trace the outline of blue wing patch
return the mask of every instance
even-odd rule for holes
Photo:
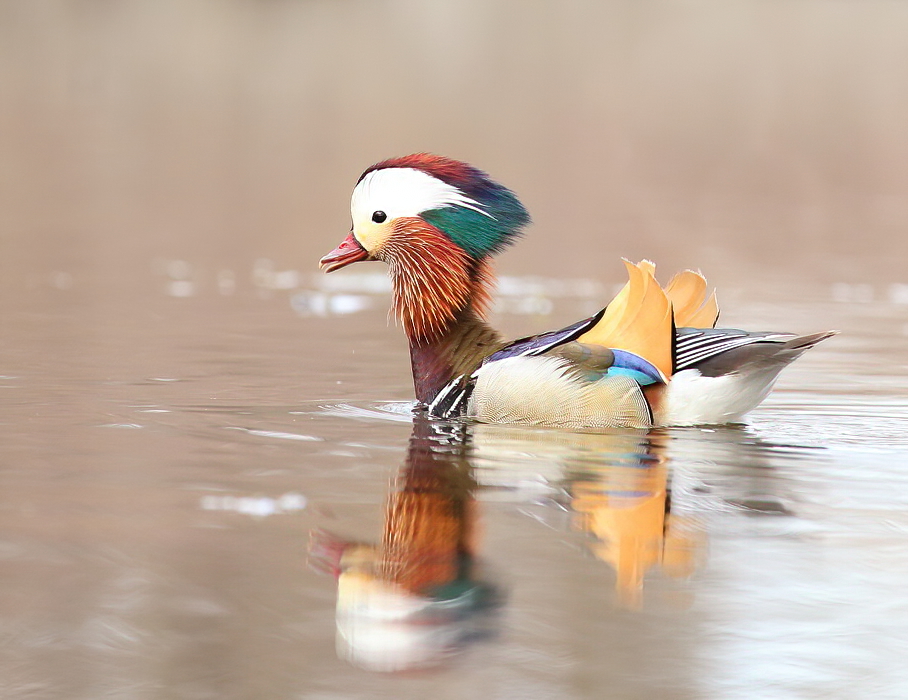
[[[613,364],[608,370],[608,374],[617,374],[629,376],[642,386],[657,383],[662,381],[660,374],[654,365],[636,354],[624,350],[612,349],[615,359]]]

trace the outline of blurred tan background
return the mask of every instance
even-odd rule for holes
[[[622,277],[617,256],[652,257],[664,267],[700,266],[719,284],[785,279],[800,273],[820,282],[908,282],[908,3],[887,1],[703,1],[351,0],[169,0],[125,1],[3,0],[0,14],[0,289],[62,273],[61,284],[137,285],[152,279],[154,260],[184,259],[201,270],[236,269],[240,281],[263,256],[282,268],[314,270],[317,258],[335,245],[349,228],[349,193],[361,170],[378,159],[424,149],[471,161],[517,191],[536,220],[525,241],[502,258],[501,269],[522,274]]]

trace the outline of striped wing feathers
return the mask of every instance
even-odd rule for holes
[[[676,344],[676,372],[690,368],[700,363],[734,349],[756,343],[772,343],[781,344],[796,337],[792,334],[782,333],[763,333],[747,332],[734,329],[722,329],[718,330],[708,329],[700,330],[684,329],[678,333]]]

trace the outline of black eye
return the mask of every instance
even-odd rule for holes
[[[380,224],[387,220],[387,215],[384,211],[378,210],[373,213],[372,217],[372,221]]]

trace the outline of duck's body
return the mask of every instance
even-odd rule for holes
[[[653,263],[627,264],[630,281],[602,313],[563,329],[506,344],[484,320],[493,278],[488,260],[517,237],[530,218],[514,194],[467,164],[427,154],[417,154],[372,165],[360,178],[352,197],[353,230],[340,246],[323,258],[320,265],[329,272],[359,260],[383,260],[389,264],[393,290],[393,307],[409,339],[416,398],[433,415],[446,418],[464,416],[484,421],[573,427],[640,427],[728,423],[738,421],[766,397],[781,370],[808,348],[833,332],[804,336],[782,333],[753,333],[713,328],[719,313],[714,294],[707,297],[705,278],[691,270],[680,273],[663,289],[655,280]]]
[[[442,417],[466,416],[485,422],[516,423],[576,428],[678,426],[736,423],[766,398],[783,368],[830,333],[801,336],[783,333],[748,333],[732,329],[703,329],[684,328],[676,330],[677,355],[688,364],[673,373],[669,382],[641,383],[654,377],[615,365],[628,363],[626,357],[613,361],[610,367],[595,367],[576,359],[578,346],[586,345],[571,340],[538,354],[508,356],[508,348],[485,359],[485,363],[471,374],[458,376],[442,389],[428,407],[430,414]],[[695,351],[707,353],[704,359],[696,360]]]

